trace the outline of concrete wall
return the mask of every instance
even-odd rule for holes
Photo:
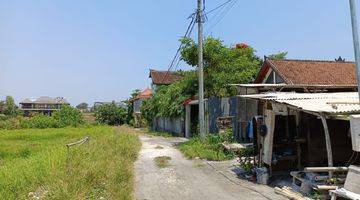
[[[183,118],[179,117],[180,118],[167,118],[159,117],[154,119],[153,120],[153,127],[152,127],[154,131],[164,132],[168,132],[174,135],[174,136],[178,136],[183,137],[184,135],[184,122]]]

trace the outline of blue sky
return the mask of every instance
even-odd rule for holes
[[[178,40],[184,33],[189,22],[187,18],[196,8],[196,0],[81,0],[0,0],[0,98],[10,95],[14,96],[17,102],[24,98],[43,96],[64,96],[74,105],[83,102],[122,100],[127,98],[132,90],[136,88],[144,89],[151,83],[148,77],[149,68],[166,70],[168,65],[178,46]],[[270,1],[266,0],[239,0],[218,24],[219,11],[208,15],[208,21],[205,25],[205,33],[222,39],[229,45],[244,42],[254,47],[257,51],[257,55],[262,56],[282,51],[288,51],[288,58],[332,60],[340,55],[348,60],[353,60],[353,49],[348,1],[310,0],[295,1],[283,0]],[[226,1],[207,0],[206,8],[209,10]]]

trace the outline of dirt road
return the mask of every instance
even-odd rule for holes
[[[135,180],[135,198],[138,200],[177,200],[204,199],[208,200],[231,199],[240,199],[244,200],[249,199],[283,199],[283,197],[275,194],[272,188],[267,186],[257,185],[237,178],[236,174],[231,171],[233,161],[219,162],[210,162],[199,160],[189,160],[183,157],[181,153],[174,147],[176,144],[185,140],[184,138],[168,138],[144,136],[139,136],[143,144],[138,161],[135,164],[136,179]],[[160,168],[154,164],[154,158],[159,156],[167,156],[171,157],[170,166],[166,168]]]

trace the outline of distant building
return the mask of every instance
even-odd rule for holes
[[[148,88],[141,92],[134,98],[129,101],[132,102],[133,106],[133,110],[134,124],[135,127],[141,127],[145,126],[144,120],[141,117],[141,106],[144,100],[149,99],[152,97],[152,90]]]
[[[100,106],[102,105],[106,105],[114,103],[115,105],[122,108],[127,109],[127,108],[126,104],[122,102],[117,102],[114,101],[110,102],[94,102],[94,104],[93,108],[95,109]]]
[[[157,86],[164,85],[169,85],[182,79],[183,77],[179,72],[169,71],[159,71],[150,69],[149,78],[153,79],[152,80],[151,87],[152,87],[152,91],[155,92],[157,87]]]
[[[63,105],[69,105],[68,101],[62,97],[53,98],[45,96],[43,96],[34,100],[26,99],[20,102],[20,110],[22,110],[23,111],[25,116],[27,116],[31,113],[35,112],[40,113],[52,115],[50,114],[54,111],[60,110]]]

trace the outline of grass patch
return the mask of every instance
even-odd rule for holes
[[[106,199],[132,199],[133,183],[133,162],[136,160],[141,144],[136,134],[130,134],[131,130],[123,127],[117,128],[106,126],[96,126],[92,127],[49,129],[0,130],[0,195],[2,199],[25,199],[39,197],[43,197],[46,199],[98,199],[102,197]],[[74,142],[88,135],[90,136],[89,142],[79,146],[74,146],[68,151],[64,144]]]
[[[154,148],[157,149],[163,149],[165,148],[159,145],[158,145]]]
[[[224,150],[222,143],[226,141],[230,142],[233,141],[231,133],[225,133],[227,134],[217,135],[208,135],[203,141],[198,137],[191,138],[190,140],[184,143],[180,144],[179,149],[186,157],[192,159],[197,157],[203,159],[214,161],[220,161],[233,159],[235,156],[235,154],[231,152]]]
[[[160,168],[165,168],[170,166],[170,163],[171,157],[167,156],[158,156],[160,157],[155,157],[154,160],[155,164]]]
[[[174,136],[170,133],[168,132],[161,132],[151,131],[149,130],[145,132],[145,134],[153,136],[158,136],[167,138],[172,137]]]

